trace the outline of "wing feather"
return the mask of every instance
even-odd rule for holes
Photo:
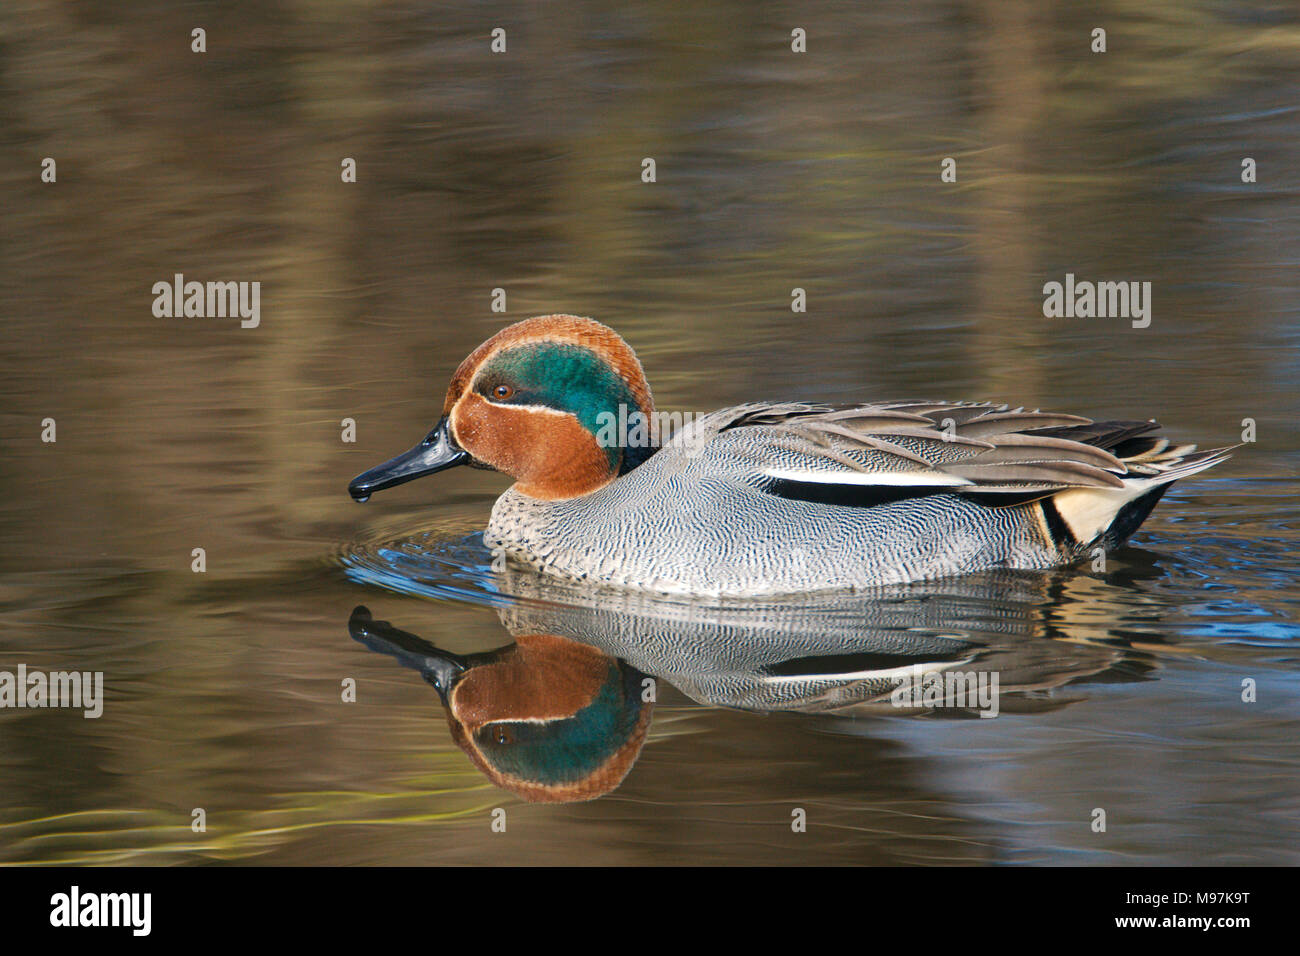
[[[737,432],[729,445],[760,480],[890,488],[949,489],[962,493],[1017,496],[1074,487],[1123,488],[1123,476],[1129,473],[1125,461],[1103,446],[1102,436],[1126,437],[1158,427],[1152,423],[1110,423],[1125,426],[1126,431],[1103,427],[1084,417],[992,404],[911,401],[857,406],[836,406],[795,403],[739,405],[717,421],[717,432]],[[1150,456],[1165,453],[1168,446],[1151,443],[1142,447]],[[1094,441],[1074,441],[1071,432]]]

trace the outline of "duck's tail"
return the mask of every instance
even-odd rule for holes
[[[1166,437],[1142,436],[1122,440],[1109,449],[1128,469],[1121,478],[1124,488],[1068,488],[1041,500],[1044,519],[1051,537],[1062,548],[1089,548],[1099,545],[1109,550],[1122,544],[1143,522],[1172,483],[1205,470],[1227,459],[1236,445],[1200,451],[1193,444],[1175,445]]]

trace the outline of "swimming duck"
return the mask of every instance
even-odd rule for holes
[[[1161,436],[1155,421],[1104,421],[990,403],[903,401],[844,406],[763,402],[740,404],[692,419],[665,437],[641,363],[626,342],[610,328],[588,318],[550,314],[505,327],[473,351],[452,376],[439,422],[417,446],[353,479],[348,490],[360,502],[376,491],[462,464],[498,470],[516,479],[493,506],[483,540],[496,554],[566,578],[679,595],[750,596],[871,587],[997,568],[1040,569],[1063,565],[1118,546],[1136,530],[1172,482],[1215,465],[1228,456],[1228,447],[1201,451]]]

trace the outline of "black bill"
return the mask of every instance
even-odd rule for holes
[[[427,436],[415,447],[354,478],[348,486],[349,494],[359,502],[364,502],[375,492],[468,462],[470,458],[469,453],[457,445],[448,428],[448,420],[445,415]]]

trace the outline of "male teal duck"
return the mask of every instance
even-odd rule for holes
[[[635,353],[616,332],[593,320],[565,314],[531,318],[503,329],[472,352],[451,379],[441,419],[419,445],[352,480],[348,491],[361,502],[376,491],[463,463],[502,471],[517,480],[494,504],[483,540],[498,554],[566,578],[680,595],[756,596],[830,589],[857,589],[996,568],[1040,569],[1063,565],[1118,546],[1139,526],[1172,482],[1211,467],[1229,456],[1227,447],[1203,451],[1160,437],[1155,421],[1105,421],[986,403],[909,401],[843,406],[800,403],[747,403],[699,416],[662,439],[650,389]]]

